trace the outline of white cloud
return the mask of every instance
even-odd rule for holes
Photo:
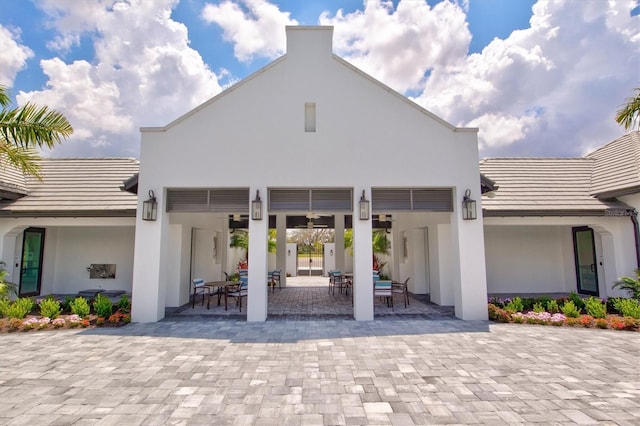
[[[171,11],[177,0],[149,0],[81,2],[71,0],[45,0],[41,6],[49,14],[53,28],[59,30],[55,41],[61,49],[71,47],[74,39],[90,35],[94,42],[95,57],[90,61],[78,61],[68,64],[58,58],[41,61],[41,66],[49,79],[46,89],[27,93],[21,92],[18,97],[19,103],[28,100],[50,106],[64,113],[70,121],[75,131],[71,139],[55,149],[52,153],[57,156],[84,155],[125,155],[138,156],[139,126],[164,125],[221,91],[215,75],[203,61],[199,53],[189,47],[187,28],[182,24],[171,19]],[[71,40],[70,44],[65,44],[60,40]]]
[[[344,15],[341,9],[332,17],[326,10],[320,17],[320,24],[334,26],[334,49],[341,56],[361,69],[395,89],[402,92],[423,87],[428,73],[432,70],[438,68],[449,70],[463,65],[471,38],[464,11],[457,4],[445,1],[437,4],[432,9],[426,1],[402,0],[395,9],[391,1],[366,1],[364,10]]]
[[[482,150],[488,148],[507,146],[516,141],[522,140],[531,129],[535,122],[534,114],[529,114],[521,117],[517,117],[502,115],[497,115],[488,113],[476,118],[466,124],[471,127],[479,127],[479,132],[478,136],[479,142],[479,148]]]
[[[515,31],[505,40],[495,39],[481,53],[470,55],[458,70],[435,68],[421,93],[415,100],[430,110],[457,125],[482,125],[481,155],[581,155],[591,147],[602,145],[623,133],[613,119],[616,110],[637,84],[640,65],[640,17],[629,16],[634,2],[585,0],[577,7],[573,2],[540,1],[534,5],[530,28]]]
[[[34,56],[33,51],[25,45],[20,44],[20,32],[17,30],[11,30],[0,25],[0,46],[2,46],[2,53],[0,56],[0,84],[11,88],[17,73],[25,67],[28,59]]]
[[[202,12],[202,17],[206,22],[218,24],[223,30],[225,39],[234,43],[234,54],[237,59],[243,62],[249,62],[256,56],[272,59],[282,54],[286,47],[285,26],[299,24],[296,20],[290,19],[290,12],[280,12],[277,6],[263,0],[243,0],[237,1],[225,0],[218,4],[206,4]]]

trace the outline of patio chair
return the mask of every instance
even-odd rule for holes
[[[228,308],[228,298],[230,297],[236,299],[236,303],[239,307],[240,313],[242,309],[242,298],[247,296],[248,292],[248,275],[240,275],[240,282],[238,285],[225,287],[225,312]]]
[[[386,300],[387,306],[391,305],[392,311],[394,307],[393,302],[392,281],[388,280],[374,280],[374,297],[382,298]]]
[[[340,294],[341,292],[342,294],[342,290],[345,285],[345,279],[341,272],[339,271],[332,271],[330,274],[329,292],[333,295],[335,295],[335,290],[337,286]]]
[[[409,304],[409,300],[408,289],[407,285],[409,280],[410,280],[410,277],[403,282],[405,283],[399,282],[392,282],[392,292],[394,295],[398,294],[402,294],[404,299],[405,309]]]
[[[193,290],[192,299],[192,308],[195,308],[196,297],[198,293],[202,294],[202,306],[204,304],[205,295],[207,298],[207,310],[210,306],[211,288],[205,285],[205,282],[203,278],[192,279]]]
[[[279,290],[281,290],[281,269],[276,269],[272,272],[272,276],[274,283],[274,291],[275,289],[275,285],[278,285]]]

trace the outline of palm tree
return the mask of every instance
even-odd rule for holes
[[[621,125],[627,130],[637,126],[640,131],[640,88],[635,88],[636,95],[631,97],[627,99],[627,103],[623,107],[617,111],[616,118],[616,122]]]
[[[247,255],[247,259],[248,261],[249,239],[249,232],[245,230],[237,229],[231,236],[229,247],[234,248],[240,248],[245,250]],[[277,246],[276,243],[276,229],[269,229],[268,234],[268,253],[276,253]]]
[[[73,128],[62,114],[45,106],[40,106],[30,103],[11,109],[11,103],[9,91],[5,86],[0,85],[0,105],[2,109],[0,113],[0,158],[16,167],[26,174],[34,176],[40,179],[40,158],[34,148],[51,148],[73,133]]]

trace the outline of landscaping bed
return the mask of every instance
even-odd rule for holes
[[[606,300],[593,297],[584,299],[575,293],[571,293],[568,298],[552,299],[548,297],[532,298],[525,298],[515,297],[511,299],[490,298],[488,305],[489,319],[494,321],[510,323],[581,327],[633,331],[640,332],[640,305],[637,299],[628,298],[614,298]]]
[[[67,300],[61,303],[53,298],[46,298],[36,303],[30,298],[20,298],[14,301],[6,299],[0,299],[0,333],[17,332],[28,332],[42,330],[107,327],[117,327],[125,325],[131,321],[130,310],[130,300],[124,295],[115,306],[107,297],[98,295],[95,299],[89,300],[82,297]]]

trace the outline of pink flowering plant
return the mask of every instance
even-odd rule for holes
[[[488,301],[488,312],[490,320],[509,323],[566,326],[608,329],[619,330],[640,331],[640,306],[635,299],[613,300],[598,299],[593,297],[586,299],[579,299],[578,293],[572,293],[568,299],[552,299],[545,296],[534,299],[516,297],[510,298],[491,297]]]

